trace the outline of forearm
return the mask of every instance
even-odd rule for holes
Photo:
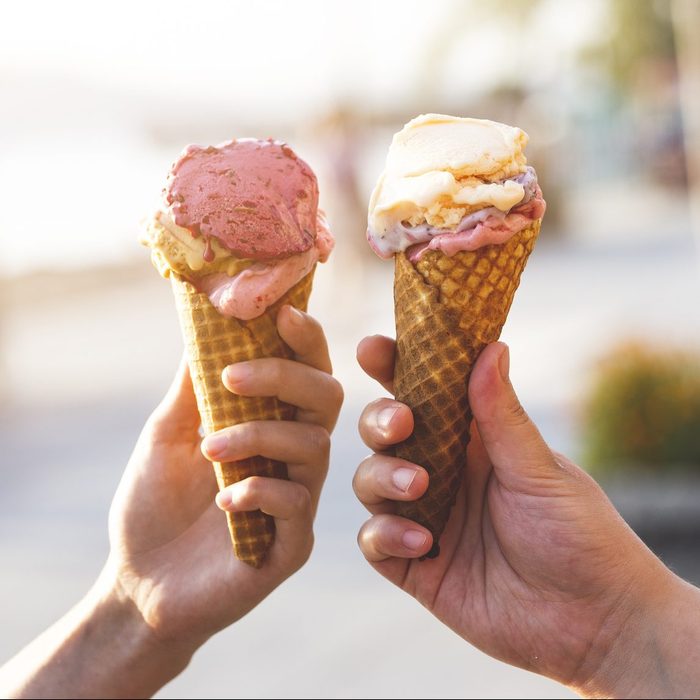
[[[648,610],[636,617],[631,617],[612,649],[600,665],[600,669],[590,681],[576,690],[588,696],[598,697],[695,698],[700,695],[700,590],[672,575],[669,581],[650,602]]]
[[[160,642],[145,624],[136,607],[106,582],[104,575],[90,593],[67,614],[0,669],[0,697],[23,698],[73,698],[146,697],[151,695],[185,668],[194,650]]]

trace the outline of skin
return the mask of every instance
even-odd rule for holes
[[[386,398],[369,403],[358,422],[361,437],[374,453],[359,465],[353,484],[356,494],[372,515],[359,531],[358,542],[367,560],[381,574],[422,603],[434,615],[470,643],[500,660],[553,678],[584,695],[611,697],[696,697],[700,687],[700,592],[671,573],[626,525],[598,485],[583,470],[550,449],[521,406],[509,380],[509,350],[503,343],[494,343],[482,353],[472,373],[468,389],[474,419],[464,481],[442,540],[438,559],[419,561],[432,545],[432,534],[417,524],[393,514],[395,501],[419,499],[428,486],[428,474],[419,466],[382,454],[388,447],[408,437],[414,426],[407,406]],[[358,360],[366,372],[392,393],[394,341],[380,336],[363,339],[358,348]]]
[[[183,361],[165,398],[147,421],[117,491],[109,514],[110,552],[106,566],[92,590],[72,611],[0,669],[0,697],[143,697],[152,694],[186,667],[194,652],[213,634],[237,621],[305,563],[313,548],[313,521],[328,465],[330,439],[343,399],[342,388],[332,376],[327,346],[321,326],[309,316],[288,306],[278,316],[278,331],[295,353],[295,360],[263,359],[228,366],[221,380],[232,393],[249,396],[275,396],[297,407],[296,421],[248,423],[227,428],[202,440],[198,432],[200,422],[187,365]],[[239,511],[260,509],[276,518],[276,540],[262,569],[256,570],[234,558],[222,510]],[[253,477],[218,492],[210,460],[235,460],[259,454],[288,463],[289,481]]]

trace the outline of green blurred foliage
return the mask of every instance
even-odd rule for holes
[[[621,92],[634,92],[638,87],[638,82],[645,71],[646,65],[651,61],[675,61],[676,54],[674,32],[671,16],[671,0],[608,0],[606,26],[601,28],[600,41],[583,52],[583,59],[598,67],[603,75],[607,76],[615,88]]]
[[[700,470],[700,357],[691,353],[668,349],[658,349],[639,343],[627,343],[616,348],[601,362],[584,409],[584,426],[585,464],[595,471],[630,468]]]

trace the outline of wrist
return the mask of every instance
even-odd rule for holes
[[[147,623],[133,599],[127,594],[108,564],[93,588],[81,604],[84,608],[82,630],[86,643],[109,650],[109,663],[104,670],[102,679],[96,678],[108,688],[113,679],[119,678],[119,695],[124,696],[150,696],[185,669],[199,645],[189,641],[161,639]],[[125,670],[124,678],[119,677],[120,670]]]
[[[700,590],[683,581],[662,565],[654,575],[649,572],[646,584],[625,599],[611,617],[611,628],[616,632],[609,636],[610,642],[591,653],[598,659],[595,670],[584,682],[572,684],[573,688],[583,695],[590,697],[696,697],[700,687],[700,656],[697,651],[700,620]]]
[[[135,604],[125,595],[108,565],[91,590],[77,605],[0,669],[0,696],[23,698],[62,698],[149,697],[186,667],[196,646],[160,640],[147,625]]]

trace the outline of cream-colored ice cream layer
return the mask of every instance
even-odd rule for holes
[[[204,272],[208,274],[218,272],[232,277],[253,264],[253,260],[237,259],[214,238],[208,239],[212,258],[210,262],[205,259],[206,245],[204,237],[195,237],[186,229],[175,224],[170,215],[163,211],[157,211],[147,223],[141,242],[151,248],[152,262],[161,275],[169,277],[171,270],[188,279],[192,278],[193,273]]]
[[[475,210],[491,206],[506,212],[523,199],[524,191],[522,184],[507,180],[525,171],[526,163],[524,149],[529,138],[521,129],[492,121],[433,114],[426,114],[411,120],[394,137],[388,153],[385,170],[373,191],[369,207],[369,230],[379,237],[402,221],[414,226],[425,223],[434,227],[449,228],[458,224],[464,216]]]

